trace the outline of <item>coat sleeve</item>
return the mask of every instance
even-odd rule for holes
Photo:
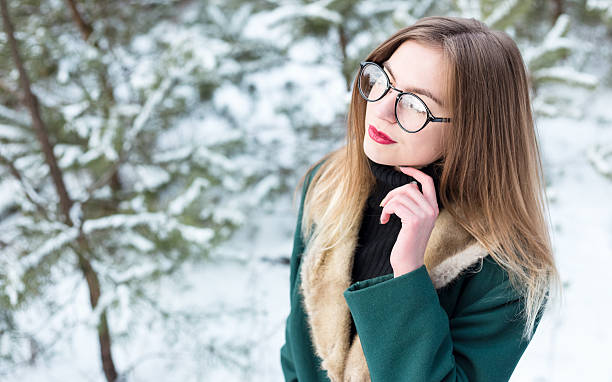
[[[300,257],[304,250],[304,245],[301,232],[301,223],[303,211],[303,207],[305,195],[314,174],[320,165],[317,165],[306,177],[303,185],[296,226],[294,233],[293,247],[290,262],[290,301],[294,293],[296,276],[299,265]],[[292,352],[292,342],[287,323],[290,317],[287,317],[285,321],[285,343],[281,346],[280,353],[281,366],[285,381],[298,381],[295,368],[294,359]]]
[[[344,295],[356,325],[372,381],[424,381],[428,382],[449,381],[508,381],[529,341],[520,338],[525,323],[516,316],[522,308],[522,300],[511,290],[507,276],[491,260],[482,263],[487,265],[487,271],[482,270],[465,283],[451,319],[441,305],[438,295],[425,266],[395,278],[390,274],[354,283],[344,291]],[[536,320],[534,332],[542,315],[542,308]]]

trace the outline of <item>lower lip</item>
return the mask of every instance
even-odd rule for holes
[[[396,142],[379,132],[371,125],[369,125],[368,133],[371,138],[378,143],[383,144],[389,144],[396,143]]]

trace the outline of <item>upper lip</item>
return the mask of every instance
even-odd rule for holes
[[[376,130],[378,134],[391,141],[395,142],[394,140],[382,131],[375,127],[375,126],[371,124],[368,126]]]

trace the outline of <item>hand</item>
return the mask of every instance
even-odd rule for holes
[[[381,223],[386,225],[391,214],[396,214],[401,220],[402,226],[391,253],[390,260],[394,273],[394,278],[420,268],[424,263],[425,250],[439,212],[433,180],[430,176],[412,167],[400,167],[401,171],[413,177],[422,185],[423,193],[420,192],[416,183],[411,183],[395,188],[387,194],[380,204],[384,207],[381,214]]]

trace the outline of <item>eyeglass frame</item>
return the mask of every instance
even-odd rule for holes
[[[452,118],[447,118],[435,117],[425,102],[415,93],[404,91],[393,86],[388,76],[383,67],[381,67],[378,63],[370,61],[362,61],[360,64],[360,69],[358,74],[357,83],[358,90],[362,98],[368,102],[375,102],[381,99],[392,89],[398,92],[395,102],[394,111],[396,121],[401,129],[409,133],[416,133],[420,131],[430,122],[450,122]],[[408,131],[400,123],[397,113],[397,106],[401,97],[406,94],[412,95],[417,98],[425,107],[427,114],[427,119],[423,125],[416,131]],[[363,70],[368,64],[372,64],[380,68],[386,79],[387,83],[387,87],[381,96],[374,100],[368,99],[363,93],[361,87],[361,79]]]

